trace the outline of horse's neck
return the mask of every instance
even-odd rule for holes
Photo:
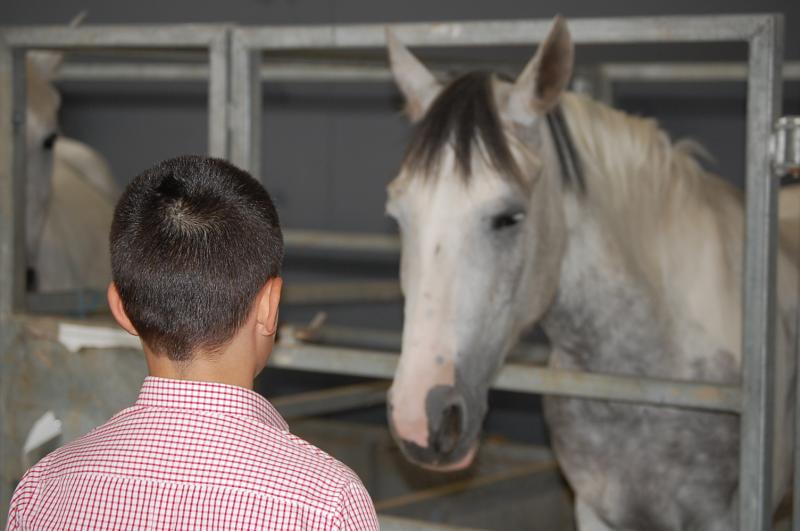
[[[563,368],[626,374],[645,374],[671,378],[700,378],[712,380],[726,380],[735,377],[739,362],[739,310],[738,286],[731,284],[730,278],[738,278],[738,271],[732,270],[716,227],[720,220],[713,212],[707,219],[692,219],[696,233],[690,235],[682,234],[682,228],[666,229],[659,235],[654,235],[666,249],[653,251],[664,270],[655,275],[641,271],[644,262],[637,261],[626,244],[615,239],[614,232],[604,225],[604,220],[576,198],[566,200],[569,236],[562,266],[557,298],[543,321],[544,328],[557,350],[553,363]],[[659,283],[655,278],[660,276],[666,280]]]
[[[624,263],[614,241],[608,238],[599,222],[577,208],[567,208],[572,211],[569,230],[570,235],[562,265],[558,294],[542,324],[548,336],[561,355],[553,362],[563,368],[591,370],[602,372],[642,374],[653,370],[652,364],[663,358],[666,333],[660,326],[658,298],[642,282],[638,282],[628,265]],[[653,354],[642,357],[641,352],[648,352]]]
[[[657,374],[670,377],[713,376],[721,371],[705,366],[710,358],[735,367],[739,365],[741,236],[743,227],[741,198],[731,186],[705,173],[685,147],[673,147],[655,124],[573,96],[564,106],[578,148],[587,162],[587,193],[581,196],[567,190],[564,201],[569,236],[561,273],[558,297],[544,323],[554,344],[569,353],[564,360],[590,370]]]

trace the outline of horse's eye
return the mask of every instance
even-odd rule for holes
[[[52,132],[43,139],[42,143],[42,147],[46,150],[52,150],[56,141],[58,137],[58,133]]]
[[[492,230],[500,230],[517,225],[519,223],[525,218],[525,212],[512,212],[498,215],[492,218]]]

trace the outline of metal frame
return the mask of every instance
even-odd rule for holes
[[[210,155],[228,158],[230,142],[228,123],[230,26],[181,24],[157,26],[89,26],[74,28],[59,26],[0,27],[0,109],[2,115],[13,119],[0,121],[0,222],[0,317],[25,308],[24,277],[24,236],[25,114],[25,52],[34,49],[63,50],[84,50],[99,49],[117,51],[136,49],[158,50],[185,49],[208,50],[208,109],[209,115],[208,150]]]
[[[733,403],[738,403],[741,415],[740,502],[740,529],[765,530],[771,526],[772,505],[771,500],[774,382],[773,338],[776,240],[776,186],[772,174],[768,144],[773,124],[780,111],[783,17],[777,14],[749,15],[603,19],[572,19],[569,24],[576,44],[638,43],[743,42],[748,43],[747,162],[747,211],[744,274],[743,349],[742,384],[740,394],[714,385],[715,392],[731,391]],[[235,28],[232,39],[232,161],[260,176],[261,56],[263,51],[380,48],[385,46],[383,25],[360,25]],[[544,20],[417,23],[391,25],[399,38],[409,46],[479,46],[533,44],[543,39],[551,21]],[[576,391],[575,383],[589,379],[599,386],[598,375],[580,375],[551,387],[532,377],[525,384],[526,391],[587,395]],[[332,354],[351,356],[357,352],[326,349],[315,365],[309,362],[310,347],[303,347],[303,355],[287,361],[285,366],[330,371]],[[627,384],[643,391],[634,400],[642,401],[659,387],[658,381],[629,378],[591,394],[596,398],[616,398],[610,392]],[[364,357],[346,360],[342,357],[336,365],[367,373]],[[662,403],[679,406],[689,405],[678,402],[686,390],[668,391]],[[281,365],[281,349],[276,357],[276,365]]]
[[[210,75],[208,81],[208,101],[209,123],[208,150],[210,154],[227,158],[230,144],[228,124],[230,36],[230,27],[226,25],[200,25],[184,24],[153,26],[87,26],[76,28],[54,26],[0,27],[0,343],[11,341],[15,332],[14,319],[26,310],[25,275],[25,143],[26,87],[25,52],[34,49],[61,50],[82,50],[99,49],[117,51],[136,49],[194,49],[207,51]],[[6,430],[5,419],[9,418],[8,371],[0,371],[0,430]],[[0,523],[5,521],[11,486],[3,473],[0,483]],[[10,445],[2,444],[0,448],[0,463],[12,458]],[[2,351],[0,363],[14,363]],[[0,432],[0,438],[6,440],[5,434]]]

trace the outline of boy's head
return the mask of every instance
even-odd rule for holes
[[[226,345],[248,318],[255,300],[269,280],[279,276],[283,254],[283,241],[277,213],[267,191],[247,173],[222,160],[198,156],[182,156],[161,162],[136,177],[125,190],[115,210],[110,237],[113,279],[125,316],[151,352],[178,362],[191,361],[197,352],[213,352]]]

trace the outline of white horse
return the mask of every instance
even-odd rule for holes
[[[387,31],[391,68],[416,126],[398,177],[388,186],[387,212],[397,220],[402,234],[401,284],[406,298],[401,359],[389,395],[389,417],[394,435],[407,458],[431,469],[456,469],[468,466],[475,455],[490,382],[522,331],[539,322],[552,343],[551,368],[737,384],[741,366],[743,203],[740,192],[700,167],[687,143],[673,144],[654,121],[631,116],[566,90],[573,66],[573,45],[564,20],[557,18],[537,53],[514,82],[486,73],[465,74],[444,86]],[[576,517],[580,530],[733,530],[737,520],[739,425],[736,415],[595,400],[545,397],[545,408],[556,458],[576,495]],[[777,429],[774,499],[779,501],[787,490],[790,472],[794,360],[792,356],[796,270],[784,241],[778,254]]]
[[[62,54],[53,52],[29,52],[27,59],[27,153],[26,258],[30,273],[29,280],[30,287],[43,292],[86,288],[104,290],[111,278],[108,236],[115,203],[119,190],[103,157],[88,146],[75,140],[59,136],[58,119],[60,95],[52,84],[62,60]]]

